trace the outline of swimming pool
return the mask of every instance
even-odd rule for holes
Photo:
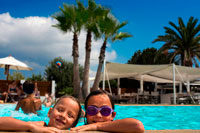
[[[200,111],[200,106],[127,106],[115,105],[115,109],[117,113],[115,120],[116,119],[131,118],[135,118],[139,120],[143,123],[146,130],[155,130],[176,129],[200,129],[200,119],[199,115]],[[24,114],[21,110],[17,111],[14,111],[16,105],[14,104],[0,104],[0,117],[5,116],[10,116],[15,118],[18,119],[26,121],[44,121],[48,124],[49,119],[47,115],[49,108],[49,107],[42,106],[43,110],[39,111],[38,110],[38,115],[32,114]],[[83,119],[83,117],[78,124],[78,126],[84,124]]]

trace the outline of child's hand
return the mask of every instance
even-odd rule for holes
[[[62,131],[54,127],[38,127],[40,128],[36,128],[31,132],[40,133],[61,133]]]
[[[45,94],[45,98],[48,98],[49,96],[46,92]]]
[[[31,131],[37,133],[58,133],[62,132],[62,131],[54,127],[46,127],[42,126],[39,124],[40,125],[33,123],[31,123]]]
[[[70,130],[75,131],[98,131],[98,126],[100,123],[101,122],[97,123],[96,123],[85,125],[72,128],[70,128]]]

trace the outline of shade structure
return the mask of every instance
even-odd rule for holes
[[[9,69],[22,70],[31,70],[33,69],[26,64],[18,60],[11,56],[7,56],[9,57],[1,58],[0,59],[0,66],[1,68],[5,68],[7,64],[9,67]]]
[[[189,83],[195,80],[200,79],[200,69],[198,68],[196,68],[181,66],[173,64],[157,65],[146,65],[126,64],[121,64],[117,63],[107,62],[105,66],[106,74],[108,78],[106,79],[108,80],[112,79],[125,78],[131,78],[139,80],[143,82],[143,81],[147,81],[159,83],[173,83],[174,100],[174,104],[176,104],[176,88],[174,84],[184,82],[182,83],[187,83],[187,86],[189,86]],[[141,90],[143,90],[142,87]]]
[[[22,70],[31,70],[33,69],[26,64],[18,60],[11,56],[7,56],[9,57],[1,58],[0,59],[0,68],[5,68],[5,74],[7,74],[7,81],[8,79],[9,69]]]
[[[133,78],[139,80],[141,75],[143,76],[143,80],[146,81],[161,83],[172,83],[173,81],[173,64],[159,65],[144,65],[128,64],[124,64],[108,62],[106,64],[106,72],[108,75],[109,79],[126,78]],[[198,68],[187,67],[175,65],[175,79],[176,83],[181,82],[193,81],[199,78],[200,78],[200,69]]]

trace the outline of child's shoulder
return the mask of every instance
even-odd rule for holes
[[[22,99],[19,101],[25,103],[31,102],[34,102],[34,98],[28,97],[26,97]]]

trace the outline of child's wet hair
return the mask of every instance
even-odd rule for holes
[[[82,109],[80,103],[78,99],[72,96],[68,95],[64,95],[58,99],[53,107],[54,108],[57,104],[58,102],[64,98],[69,98],[76,102],[78,104],[79,108],[79,110],[77,118],[74,123],[73,123],[71,127],[75,127],[77,124],[81,115],[82,111]]]
[[[86,110],[87,110],[87,106],[89,98],[93,96],[100,95],[107,95],[108,96],[112,106],[112,107],[114,111],[114,100],[112,96],[110,94],[103,90],[97,90],[93,91],[86,97],[84,105],[85,109]]]
[[[23,91],[27,94],[32,94],[34,91],[34,84],[30,81],[25,81],[23,84]]]

